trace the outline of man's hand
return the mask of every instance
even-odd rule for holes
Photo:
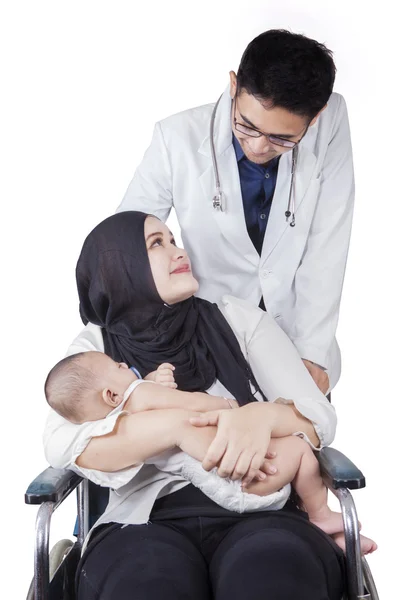
[[[329,378],[326,372],[322,368],[310,361],[306,359],[302,359],[304,364],[309,372],[314,381],[323,394],[325,394],[328,392],[330,383]]]

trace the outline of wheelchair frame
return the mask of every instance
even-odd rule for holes
[[[75,557],[79,556],[85,538],[89,529],[89,482],[71,471],[64,469],[54,469],[49,467],[38,476],[29,486],[25,495],[25,503],[40,505],[36,521],[36,535],[34,553],[34,574],[33,587],[35,600],[55,600],[51,596],[51,585],[61,573],[63,565],[68,559],[68,554],[57,571],[51,583],[49,579],[49,536],[51,519],[54,511],[70,494],[73,490],[77,489],[78,525],[77,540],[73,546]],[[379,600],[378,593],[367,561],[360,553],[360,538],[356,508],[350,490],[365,488],[365,479],[362,473],[344,454],[328,446],[316,454],[319,461],[322,476],[326,485],[339,500],[343,517],[346,548],[346,594],[343,600]],[[75,596],[73,591],[67,593],[67,598],[73,600]]]

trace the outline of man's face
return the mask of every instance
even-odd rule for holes
[[[252,162],[258,164],[264,164],[282,154],[291,150],[272,142],[264,135],[254,137],[236,129],[236,124],[242,129],[247,126],[260,132],[291,142],[299,142],[310,124],[306,117],[299,116],[279,107],[269,108],[247,92],[243,90],[235,98],[232,104],[232,130],[240,145],[246,157]]]

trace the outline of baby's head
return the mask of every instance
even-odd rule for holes
[[[45,384],[45,395],[48,403],[56,412],[71,422],[78,424],[88,421],[98,420],[103,418],[123,401],[124,393],[136,376],[125,363],[118,363],[103,353],[90,351],[76,354],[65,358],[55,365],[48,375]]]

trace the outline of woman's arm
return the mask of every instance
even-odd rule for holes
[[[281,414],[289,415],[292,428],[290,433],[303,432],[316,447],[328,445],[333,441],[337,422],[335,410],[314,382],[292,342],[271,316],[267,313],[251,306],[246,302],[230,297],[225,297],[223,311],[240,343],[246,357],[260,386],[270,403],[275,402],[288,405],[292,410],[292,415],[287,411]],[[281,437],[274,432],[274,437]]]
[[[271,420],[272,427],[271,432],[271,436],[276,438],[289,436],[299,432],[304,433],[313,446],[317,448],[320,444],[320,441],[316,433],[312,422],[301,414],[296,408],[294,404],[281,404],[279,398],[277,401],[269,405],[273,414],[268,416]],[[261,406],[268,406],[268,404],[261,404]]]
[[[287,431],[282,435],[288,435],[298,432],[303,432],[315,447],[328,445],[333,441],[336,429],[337,420],[335,410],[313,380],[292,342],[271,316],[266,313],[262,313],[260,321],[251,337],[247,341],[247,353],[249,363],[259,384],[270,402],[275,404],[278,418],[272,436],[281,438],[283,430]]]
[[[117,421],[113,431],[106,435],[92,438],[82,453],[76,460],[76,464],[81,468],[110,472],[114,472],[132,466],[136,466],[153,456],[179,445],[181,432],[188,423],[188,419],[196,413],[172,408],[171,410],[157,410],[134,414],[121,414]],[[148,387],[143,385],[138,387]]]
[[[315,447],[328,444],[333,440],[336,424],[336,417],[334,409],[315,384],[290,340],[270,316],[240,300],[230,298],[226,300],[224,313],[238,338],[247,359],[261,388],[269,400],[269,403],[252,403],[234,411],[213,411],[192,419],[191,423],[198,426],[217,425],[219,430],[203,461],[203,466],[207,471],[218,465],[219,476],[235,479],[243,478],[245,484],[250,483],[262,463],[271,438],[303,433]]]

